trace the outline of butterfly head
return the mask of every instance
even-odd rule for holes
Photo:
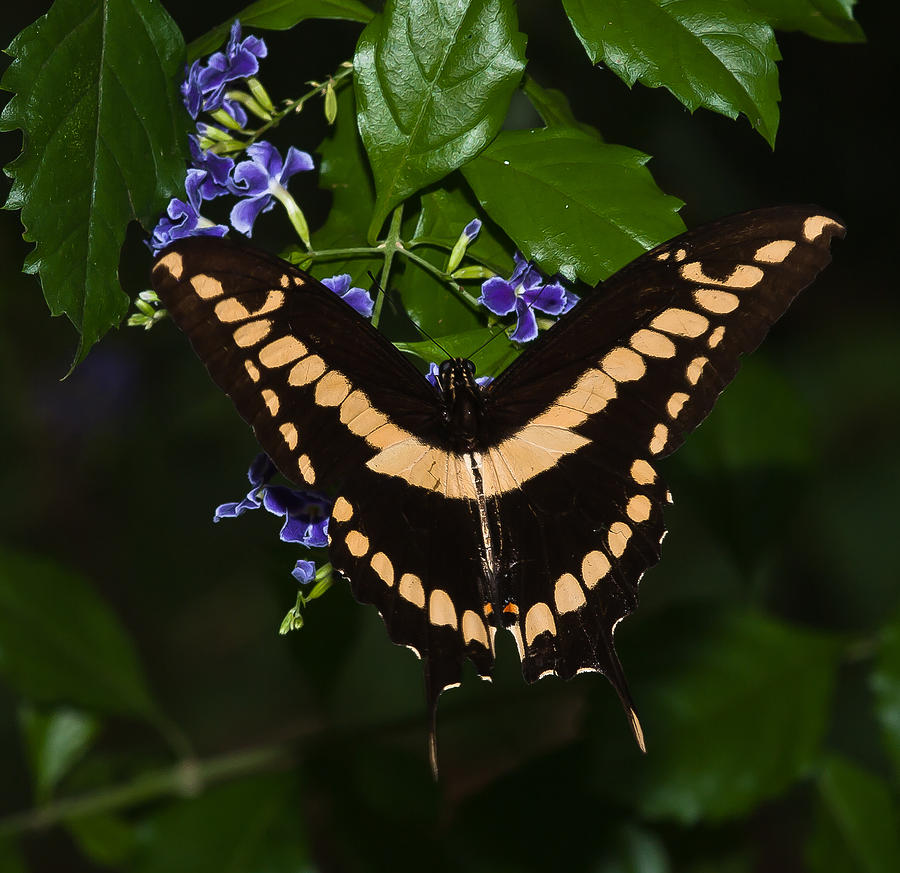
[[[444,360],[439,366],[437,377],[445,406],[444,418],[452,441],[458,450],[469,451],[473,448],[479,425],[482,402],[481,389],[475,378],[475,366],[471,360],[460,358]]]

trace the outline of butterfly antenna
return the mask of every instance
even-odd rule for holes
[[[413,321],[413,324],[420,333],[442,351],[446,358],[449,359],[453,357],[443,346],[422,327]],[[371,271],[367,272],[374,285],[382,295],[386,295],[380,284]]]

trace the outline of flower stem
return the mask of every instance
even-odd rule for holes
[[[403,210],[402,202],[393,212],[387,237],[384,242],[383,248],[384,252],[384,260],[380,280],[381,288],[376,298],[371,322],[374,327],[378,326],[380,319],[393,258],[396,252],[402,249],[400,238]]]
[[[166,769],[147,772],[124,784],[102,789],[76,797],[61,799],[21,814],[10,816],[0,822],[0,839],[25,832],[45,829],[68,819],[110,812],[170,795],[185,797],[195,796],[210,784],[240,776],[289,765],[293,759],[292,752],[285,746],[270,746],[226,754],[205,760],[185,759]]]

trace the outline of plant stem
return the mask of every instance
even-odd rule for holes
[[[403,211],[402,202],[393,212],[387,237],[383,243],[384,259],[380,280],[381,288],[377,296],[371,320],[372,325],[377,328],[380,320],[382,310],[391,267],[394,255],[403,246],[400,242],[400,235]]]
[[[220,781],[265,770],[290,765],[294,757],[286,746],[271,746],[230,753],[206,760],[186,759],[170,768],[141,774],[130,782],[71,798],[62,799],[23,813],[0,820],[0,839],[30,831],[45,829],[68,819],[106,813],[170,795],[188,797],[198,795],[205,787]]]

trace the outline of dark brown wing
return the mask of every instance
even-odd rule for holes
[[[442,442],[442,404],[436,390],[377,330],[317,280],[275,257],[218,239],[192,238],[179,242],[161,254],[153,269],[153,284],[175,322],[184,330],[217,384],[229,395],[281,472],[298,485],[327,488],[338,495],[329,528],[333,566],[349,577],[356,599],[377,606],[392,640],[412,648],[424,661],[428,697],[433,706],[444,687],[459,681],[462,660],[469,655],[482,675],[489,675],[494,661],[478,585],[475,503],[471,483],[460,482],[459,460]],[[403,476],[388,476],[377,471],[385,460]]]
[[[488,389],[485,408],[484,480],[491,495],[504,591],[519,611],[514,629],[529,682],[551,671],[566,677],[584,669],[605,672],[631,710],[612,640],[615,625],[635,608],[638,582],[646,569],[657,561],[663,532],[662,507],[669,495],[651,463],[673,451],[708,413],[722,390],[736,373],[740,355],[755,349],[792,300],[830,262],[829,241],[845,232],[838,218],[816,207],[792,206],[755,211],[722,220],[679,236],[632,262],[600,287],[520,356]]]

